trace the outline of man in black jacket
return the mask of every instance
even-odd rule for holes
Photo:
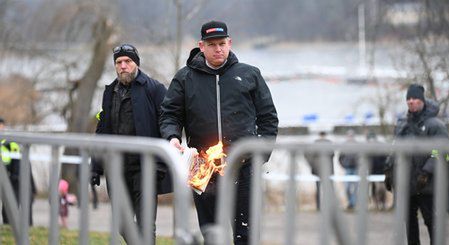
[[[148,76],[139,69],[140,59],[137,49],[133,46],[128,44],[123,44],[113,49],[113,56],[117,77],[111,84],[106,86],[103,96],[102,109],[99,115],[96,133],[101,134],[129,135],[160,138],[160,133],[158,123],[160,112],[160,105],[165,95],[166,91],[164,85],[153,79]],[[139,226],[141,225],[141,200],[142,196],[141,177],[141,156],[137,154],[124,153],[124,159],[123,172],[125,182]],[[157,189],[159,194],[170,192],[171,188],[168,180],[166,167],[163,163],[157,162]],[[97,161],[93,161],[91,185],[100,185],[100,177],[103,173],[103,166]],[[154,201],[157,202],[157,195],[154,195]],[[166,184],[162,185],[163,180]]]
[[[409,210],[407,226],[407,231],[408,243],[411,245],[420,244],[419,237],[418,208],[421,212],[428,230],[431,241],[433,240],[433,218],[434,214],[433,210],[434,206],[433,183],[434,168],[436,161],[435,157],[430,153],[426,155],[414,155],[410,157],[411,164],[410,181],[410,191]],[[435,102],[425,99],[424,94],[424,87],[417,84],[411,84],[407,91],[406,97],[408,109],[407,118],[403,119],[399,119],[395,129],[395,137],[402,138],[413,138],[417,139],[432,138],[439,138],[448,139],[448,132],[446,127],[442,121],[436,117],[438,113],[439,109]],[[391,191],[393,182],[393,161],[387,161],[386,171],[385,172],[386,178],[385,183],[388,190]]]
[[[245,137],[276,137],[278,128],[278,122],[277,113],[271,97],[271,94],[259,70],[255,67],[239,62],[235,54],[230,51],[232,42],[225,23],[217,21],[211,21],[202,26],[199,47],[192,50],[186,66],[177,72],[171,83],[166,96],[162,104],[162,114],[160,120],[160,124],[162,136],[170,141],[172,145],[182,151],[181,138],[182,129],[185,129],[188,146],[203,151],[219,142],[223,143],[225,153],[233,142]],[[237,189],[236,218],[234,224],[234,244],[246,244],[248,240],[249,220],[249,200],[251,177],[251,164],[244,164],[240,170],[237,182]],[[213,176],[204,193],[200,195],[194,194],[194,199],[201,228],[204,236],[206,225],[215,222],[215,209],[217,193],[215,184],[217,176]]]

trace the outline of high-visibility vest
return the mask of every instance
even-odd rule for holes
[[[97,116],[95,116],[98,121],[100,121],[100,117],[101,119],[100,115],[103,110],[102,108],[96,115]]]
[[[15,142],[10,142],[9,145],[9,149],[6,145],[7,142],[4,138],[2,141],[1,139],[0,153],[2,162],[6,165],[8,165],[11,163],[12,159],[9,153],[19,153],[20,151],[20,146]]]
[[[436,158],[438,158],[439,154],[439,151],[437,149],[433,149],[431,153],[431,157]],[[449,154],[446,154],[445,159],[448,163],[449,161]]]

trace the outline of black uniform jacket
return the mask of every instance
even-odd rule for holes
[[[419,114],[408,113],[406,118],[399,119],[395,129],[395,137],[400,138],[413,138],[417,139],[432,138],[439,138],[448,139],[448,130],[442,121],[437,118],[439,108],[435,101],[426,100],[424,108]],[[410,157],[411,168],[410,177],[410,194],[416,194],[422,193],[425,194],[433,194],[433,177],[436,160],[429,151],[429,154],[421,155],[414,155]],[[429,174],[430,176],[429,180],[425,186],[421,189],[417,189],[417,176],[424,173]],[[386,167],[388,171],[393,171],[393,167],[392,165],[394,162],[392,157],[390,157]]]

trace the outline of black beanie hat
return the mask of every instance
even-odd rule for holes
[[[419,99],[424,102],[425,101],[424,92],[424,88],[422,85],[416,84],[411,84],[408,88],[407,92],[406,97],[407,100],[411,98]]]
[[[118,46],[113,49],[113,56],[114,64],[118,57],[125,56],[129,57],[132,60],[138,65],[136,66],[140,66],[140,60],[139,55],[137,50],[133,45],[127,44],[123,44],[119,46]]]

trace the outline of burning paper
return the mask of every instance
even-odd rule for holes
[[[214,172],[224,175],[224,169],[225,165],[222,159],[226,156],[223,152],[223,146],[220,141],[218,144],[209,148],[205,153],[201,152],[198,154],[196,149],[190,148],[184,152],[184,157],[188,163],[190,163],[188,184],[199,194],[204,192]]]

